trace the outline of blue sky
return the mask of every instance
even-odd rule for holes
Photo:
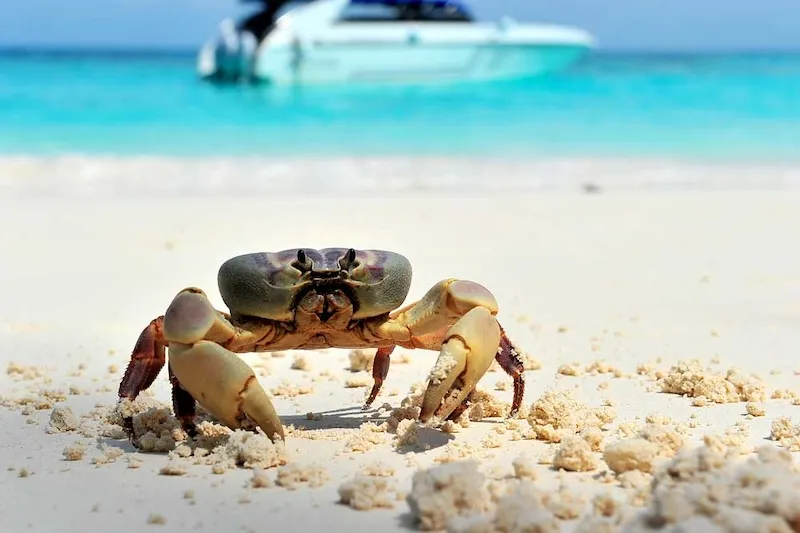
[[[709,49],[800,49],[800,0],[627,0],[470,0],[471,9],[482,19],[509,15],[521,20],[556,22],[577,25],[588,30],[598,37],[603,48],[614,49],[700,50]],[[215,31],[221,17],[242,12],[242,6],[235,0],[69,0],[3,0],[0,9],[0,46],[40,46],[171,48],[195,48]]]

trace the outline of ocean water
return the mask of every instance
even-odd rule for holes
[[[629,157],[800,160],[800,54],[674,55],[596,53],[565,71],[536,79],[514,82],[427,86],[383,86],[283,88],[248,86],[217,88],[196,79],[194,54],[80,53],[8,52],[0,54],[0,155],[68,154],[217,156],[254,155],[372,155],[560,157]]]

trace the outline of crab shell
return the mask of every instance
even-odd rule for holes
[[[246,254],[234,257],[223,263],[218,272],[218,284],[221,297],[232,313],[280,321],[292,320],[296,303],[306,291],[332,284],[346,289],[354,306],[353,320],[379,316],[388,313],[402,305],[409,292],[412,276],[412,264],[403,256],[393,252],[378,250],[355,250],[351,248],[327,248],[319,250],[308,248],[296,248],[273,253],[267,252]]]

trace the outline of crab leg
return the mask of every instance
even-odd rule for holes
[[[165,352],[166,342],[163,337],[163,315],[151,321],[141,333],[133,349],[130,361],[119,387],[118,397],[133,400],[143,390],[151,386],[165,364]]]
[[[525,368],[524,363],[520,354],[507,336],[502,326],[498,323],[501,337],[496,359],[504,371],[511,376],[513,380],[514,390],[513,398],[509,416],[514,417],[519,411],[521,407],[523,399],[525,387],[524,374]]]
[[[133,349],[130,360],[119,386],[118,393],[120,400],[127,399],[133,401],[140,392],[151,386],[166,362],[165,352],[166,344],[162,334],[164,316],[160,316],[150,322],[141,333]],[[123,427],[134,443],[133,417],[123,417]]]
[[[383,383],[388,373],[390,365],[390,355],[397,346],[381,347],[376,352],[372,368],[372,372],[374,383],[369,396],[362,408],[368,409],[374,401],[379,393]]]
[[[196,402],[192,395],[182,387],[171,366],[172,365],[168,365],[169,377],[172,387],[173,410],[182,427],[190,437],[196,436],[196,428],[194,421],[196,414]]]
[[[522,366],[515,355],[516,351],[508,351],[512,347],[495,317],[498,311],[498,305],[493,295],[484,287],[472,281],[448,279],[435,284],[420,301],[397,311],[375,329],[377,335],[390,339],[404,347],[440,350],[440,355],[429,377],[420,415],[420,421],[426,422],[432,418],[449,419],[460,407],[496,357],[500,362],[502,367],[515,378],[515,398],[518,386],[522,381]]]
[[[284,431],[279,418],[268,396],[259,383],[251,367],[236,355],[219,344],[207,339],[215,336],[212,330],[220,325],[220,317],[201,290],[187,289],[177,295],[164,315],[164,336],[168,341],[170,365],[182,388],[229,428],[240,428],[248,419],[256,423],[271,440],[284,440]]]

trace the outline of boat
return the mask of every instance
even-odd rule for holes
[[[457,0],[246,0],[260,4],[260,9],[237,24],[230,18],[221,22],[219,36],[203,44],[198,57],[197,69],[201,79],[222,82],[263,82],[280,85],[345,83],[428,82],[509,80],[538,76],[566,68],[597,46],[594,37],[582,29],[567,26],[518,22],[508,17],[489,22],[477,21],[466,4]]]

